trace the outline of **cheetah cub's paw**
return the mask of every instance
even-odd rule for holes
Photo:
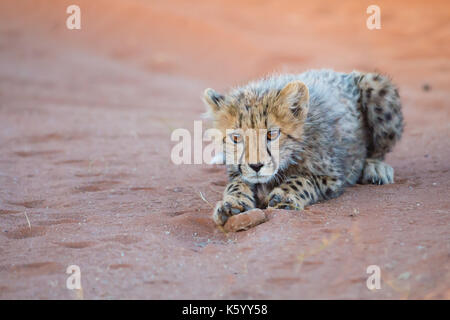
[[[297,210],[304,210],[304,205],[300,201],[297,195],[290,191],[285,191],[280,188],[276,188],[268,195],[268,207],[276,209]]]
[[[362,175],[360,181],[364,184],[389,184],[394,183],[394,169],[390,166],[380,160],[372,159],[367,159],[364,167]]]
[[[214,222],[218,225],[224,225],[227,221],[230,216],[239,214],[254,208],[253,204],[247,198],[243,197],[236,196],[230,195],[226,195],[223,200],[218,202],[216,206],[213,214],[213,218]]]

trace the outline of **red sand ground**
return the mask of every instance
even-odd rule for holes
[[[82,9],[82,31],[65,29],[66,7],[74,1],[8,1],[0,4],[0,299],[143,298],[284,298],[410,298],[450,298],[450,191],[449,36],[450,7],[447,1],[376,1],[381,8],[382,30],[370,31],[365,26],[367,6],[374,1],[304,1],[281,2],[257,1],[174,1],[114,0],[76,1]],[[200,198],[200,191],[212,205],[219,200],[226,181],[225,168],[202,165],[175,166],[170,160],[170,134],[174,128],[191,128],[204,109],[199,97],[206,86],[221,90],[275,70],[295,72],[328,66],[340,71],[363,70],[388,72],[399,85],[407,124],[404,138],[387,160],[396,170],[396,184],[384,186],[356,186],[348,189],[340,198],[312,206],[303,212],[269,211],[270,221],[245,232],[224,235],[210,220],[211,207]],[[73,264],[81,267],[83,292],[66,290],[66,267]],[[381,267],[382,289],[371,292],[366,287],[366,267],[373,264]]]

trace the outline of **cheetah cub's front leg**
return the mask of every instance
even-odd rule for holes
[[[227,186],[224,192],[223,200],[218,202],[214,210],[213,219],[217,225],[224,225],[230,216],[235,215],[248,210],[255,208],[255,200],[252,191],[249,186],[240,179],[237,178],[230,182]]]
[[[301,177],[297,176],[292,176],[278,187],[273,190],[272,191],[267,198],[268,207],[277,209],[300,210],[304,209],[305,206],[312,204],[320,200],[330,199],[336,197],[342,193],[343,189],[343,185],[341,181],[334,177],[318,176]]]

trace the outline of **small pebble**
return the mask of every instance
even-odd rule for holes
[[[410,278],[411,274],[410,272],[405,272],[401,274],[398,277],[399,280],[406,280]]]

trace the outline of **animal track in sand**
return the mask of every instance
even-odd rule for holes
[[[153,187],[133,187],[128,190],[135,191],[152,191],[156,189]]]
[[[8,204],[19,206],[22,206],[26,208],[41,208],[43,203],[46,201],[44,200],[29,200],[31,201],[15,202],[8,202]]]
[[[6,268],[9,271],[26,275],[40,275],[57,273],[61,272],[61,273],[65,271],[63,266],[61,264],[54,262],[35,262],[37,263],[22,264],[20,265],[10,266]]]
[[[110,264],[108,268],[112,270],[128,268],[132,268],[132,265],[128,264]]]
[[[89,160],[75,159],[69,159],[67,160],[63,160],[54,162],[55,165],[66,164],[74,164],[84,166],[88,166],[90,161]]]
[[[0,215],[13,214],[20,213],[20,211],[13,210],[1,209],[0,210]]]
[[[92,177],[96,177],[101,175],[102,174],[98,172],[94,173],[94,172],[92,173],[88,172],[86,173],[79,173],[75,174],[76,177],[87,178]]]
[[[77,249],[81,249],[93,246],[97,243],[96,242],[88,241],[81,241],[79,242],[65,242],[57,243],[61,246],[66,248]]]
[[[46,228],[44,227],[37,226],[33,226],[30,228],[29,226],[25,226],[14,230],[12,231],[2,233],[8,238],[11,239],[16,239],[16,240],[29,238],[42,236],[46,234]]]
[[[223,166],[211,166],[213,167],[209,167],[202,169],[206,172],[213,173],[221,173],[225,172],[225,168],[224,170]]]
[[[14,154],[20,157],[24,157],[25,158],[29,157],[42,156],[47,156],[57,154],[63,152],[60,150],[46,150],[44,151],[20,151],[14,152]]]
[[[141,238],[133,236],[127,235],[118,235],[113,237],[102,239],[102,241],[111,241],[118,242],[125,245],[137,243],[137,242],[141,241]]]
[[[113,186],[118,184],[121,182],[112,180],[111,181],[105,180],[101,181],[97,181],[83,186],[77,187],[75,187],[75,191],[78,192],[97,192],[111,189]]]
[[[215,181],[211,182],[211,184],[217,186],[221,186],[223,187],[227,185],[227,181]]]

